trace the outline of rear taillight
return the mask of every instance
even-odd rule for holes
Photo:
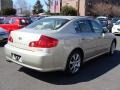
[[[33,47],[42,48],[49,48],[56,47],[58,44],[58,40],[54,38],[49,37],[44,35],[42,35],[38,41],[33,41],[29,43],[29,47]]]
[[[10,42],[13,42],[13,37],[12,39],[11,34],[8,38],[9,43]]]

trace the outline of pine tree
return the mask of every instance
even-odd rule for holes
[[[33,14],[37,14],[42,13],[44,12],[43,7],[40,1],[41,0],[37,0],[34,6],[33,7]]]

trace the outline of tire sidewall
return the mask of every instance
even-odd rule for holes
[[[74,51],[69,55],[66,66],[65,73],[69,74],[67,75],[72,75],[77,74],[80,70],[80,69],[82,62],[82,58],[81,53],[77,50]],[[72,73],[69,67],[70,63],[70,61],[71,57],[75,54],[79,54],[81,62],[80,60],[80,66],[78,71],[74,73]]]
[[[114,49],[114,52],[112,52],[112,48],[114,44],[116,49],[116,43],[113,41],[110,47],[110,49],[109,54],[112,55],[113,55],[115,51]]]

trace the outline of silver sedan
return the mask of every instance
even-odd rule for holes
[[[64,71],[69,74],[75,74],[79,72],[82,63],[83,63],[91,59],[106,53],[113,54],[115,50],[117,42],[115,36],[107,31],[106,29],[103,29],[101,25],[93,19],[89,17],[69,16],[50,16],[52,17],[47,17],[37,21],[24,28],[20,30],[14,31],[12,31],[8,39],[8,43],[5,46],[5,51],[6,59],[23,66],[29,68],[43,72],[60,70]]]

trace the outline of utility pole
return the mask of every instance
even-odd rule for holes
[[[60,14],[62,10],[62,5],[63,1],[61,0],[60,1]]]
[[[77,16],[81,15],[79,14],[80,4],[80,0],[77,0],[77,4],[78,2],[77,7]]]

